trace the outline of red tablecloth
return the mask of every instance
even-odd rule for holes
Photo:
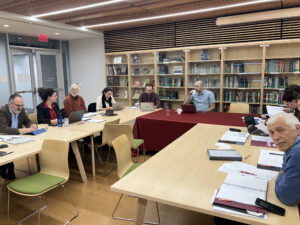
[[[205,113],[201,112],[195,113],[182,113],[179,116],[175,110],[160,110],[155,112],[142,116],[136,118],[134,129],[134,134],[135,138],[139,138],[144,139],[144,150],[152,150],[159,151],[172,142],[191,128],[198,123],[215,124],[219,125],[236,126],[245,127],[245,123],[241,118],[250,114],[229,113],[215,112],[209,112]]]

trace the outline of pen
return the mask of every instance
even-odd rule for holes
[[[251,156],[249,155],[245,157],[244,160],[245,160]]]
[[[269,154],[273,155],[284,156],[282,154],[276,153],[270,153]]]
[[[250,172],[244,171],[240,171],[240,172],[245,174],[257,176],[256,174]]]

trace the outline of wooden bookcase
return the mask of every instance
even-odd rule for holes
[[[193,89],[195,80],[202,80],[206,88],[214,93],[216,101],[216,111],[227,111],[231,102],[239,102],[249,104],[249,111],[252,113],[260,113],[265,112],[265,105],[278,105],[282,104],[281,98],[285,87],[290,84],[296,84],[300,85],[300,39],[270,41],[217,45],[201,46],[180,48],[149,50],[130,52],[106,53],[106,84],[114,89],[114,95],[117,101],[121,101],[130,106],[135,104],[139,95],[144,89],[144,85],[149,82],[154,84],[154,90],[159,94],[163,107],[179,108],[189,91]]]

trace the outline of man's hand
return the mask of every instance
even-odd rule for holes
[[[31,132],[35,130],[36,130],[36,129],[29,127],[31,128],[23,128],[19,129],[19,133],[22,134]]]
[[[55,120],[51,120],[50,123],[53,124],[58,124],[57,119],[53,119]]]
[[[189,93],[189,95],[191,95],[195,93],[197,91],[195,90],[191,90]]]
[[[33,131],[38,129],[38,126],[36,124],[32,124],[30,127],[31,130],[32,128],[32,132]]]

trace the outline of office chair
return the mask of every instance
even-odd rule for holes
[[[88,112],[96,112],[97,111],[96,108],[96,103],[94,102],[95,103],[90,103],[88,106]]]

